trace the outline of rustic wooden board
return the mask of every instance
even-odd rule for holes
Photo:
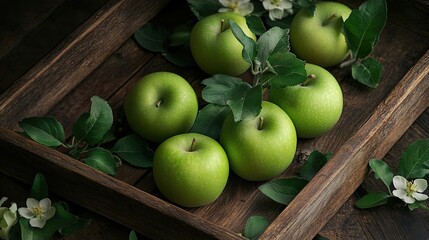
[[[307,239],[315,236],[351,195],[363,181],[367,172],[369,159],[382,159],[388,151],[399,139],[411,125],[429,105],[429,57],[429,50],[407,74],[389,95],[377,108],[373,114],[357,132],[345,143],[312,180],[296,197],[293,201],[275,220],[261,237],[261,239]],[[330,212],[325,209],[336,209]]]
[[[390,20],[374,55],[384,63],[386,69],[382,84],[377,90],[371,91],[352,82],[346,70],[336,69],[331,69],[334,74],[340,81],[345,95],[345,109],[352,113],[344,114],[338,126],[327,135],[317,139],[300,141],[299,152],[304,154],[314,149],[335,151],[337,155],[344,142],[354,135],[362,126],[366,126],[375,109],[388,95],[406,73],[417,61],[427,49],[429,45],[428,39],[418,35],[407,29],[401,29]],[[60,97],[49,106],[39,109],[34,109],[33,115],[43,115],[47,113],[56,117],[66,124],[66,130],[70,134],[71,124],[83,111],[88,111],[90,97],[96,94],[109,100],[110,104],[114,107],[116,116],[120,118],[123,98],[129,88],[142,76],[150,72],[161,70],[174,71],[186,77],[198,91],[202,88],[198,82],[206,76],[197,69],[186,69],[178,68],[166,62],[163,57],[140,49],[131,37],[115,52],[90,73],[77,83],[76,87],[70,87],[68,94]],[[184,209],[193,214],[185,214],[183,218],[198,218],[198,224],[190,226],[198,228],[205,224],[211,225],[208,230],[199,230],[192,236],[199,237],[203,234],[213,236],[211,224],[217,225],[222,228],[214,227],[220,231],[226,231],[230,236],[237,237],[233,232],[239,232],[243,230],[245,221],[249,216],[257,214],[266,216],[272,220],[276,219],[271,228],[275,228],[280,220],[284,207],[271,201],[259,193],[256,188],[261,183],[249,183],[232,176],[226,191],[216,203],[208,206],[196,209]],[[154,185],[150,171],[135,168],[125,165],[119,172],[117,177],[122,184],[127,183],[147,192],[162,199]],[[64,192],[64,181],[53,189],[63,196],[79,204],[130,227],[135,227],[135,223],[129,223],[120,216],[113,215],[94,203],[98,203],[96,197],[85,200],[80,200]],[[103,182],[101,188],[112,188],[110,184],[104,185],[104,176],[94,175],[92,186],[100,187],[99,181]],[[293,165],[282,177],[293,175],[302,163],[297,158]],[[29,183],[32,178],[15,169],[6,171],[10,175],[16,174]],[[65,166],[59,168],[44,165],[38,168],[50,172],[52,167],[60,171],[70,171],[69,167]],[[65,180],[66,184],[70,188],[76,188],[75,180],[70,178],[75,175],[70,174]],[[1,148],[8,149],[12,145],[19,144],[9,139],[2,139],[7,143],[2,143]],[[10,124],[14,124],[27,114],[18,114],[10,118]],[[156,232],[140,227],[134,228],[152,236],[158,236]],[[35,155],[38,161],[44,161],[37,156],[39,152],[33,149],[27,157]],[[26,142],[18,152],[26,152],[31,144]],[[80,164],[66,161],[81,170],[86,168]],[[179,228],[173,228],[181,234],[186,231],[178,223]],[[51,179],[59,180],[59,176],[51,175]],[[51,163],[57,164],[57,160],[50,159]],[[129,204],[147,204],[133,202]],[[119,214],[114,208],[113,213]],[[168,231],[165,236],[173,233]],[[283,211],[289,211],[290,206]],[[139,221],[139,216],[133,221]],[[85,174],[79,171],[78,175]],[[336,207],[333,212],[340,207]]]
[[[1,1],[0,8],[0,93],[7,89],[11,84],[28,71],[57,45],[62,41],[74,30],[90,17],[105,4],[108,0],[94,0],[90,1],[82,0],[40,0],[36,1],[19,0],[15,1]]]
[[[16,116],[28,116],[45,112],[55,104],[84,78],[88,75],[114,51],[142,25],[156,15],[165,4],[167,0],[153,2],[136,0],[111,0],[90,19],[80,27],[67,39],[61,43],[58,47],[42,60],[4,93],[0,97],[0,120],[5,127],[16,128]]]

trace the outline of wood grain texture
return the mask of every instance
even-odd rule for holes
[[[123,0],[111,0],[110,2],[65,40],[52,52],[27,73],[4,93],[0,98],[0,123],[9,128],[15,128],[18,120],[31,115],[43,115],[66,94],[87,76],[142,25],[156,15],[168,0],[159,1]]]
[[[287,208],[278,216],[261,237],[261,239],[309,239],[315,236],[351,195],[363,181],[367,173],[369,159],[382,158],[418,117],[429,105],[429,64],[429,50],[407,74],[389,95],[377,108],[373,114],[363,126],[342,146],[312,180],[297,196]]]
[[[35,1],[19,0],[17,1],[2,1],[2,6],[0,6],[0,18],[3,18],[0,24],[7,25],[5,34],[2,36],[4,29],[0,25],[0,39],[2,39],[2,43],[0,43],[0,55],[5,54],[0,59],[0,92],[3,92],[52,50],[78,27],[82,24],[106,3],[108,0],[94,0],[90,1],[84,0],[41,0]]]
[[[177,207],[123,182],[100,172],[55,150],[35,143],[31,140],[10,130],[0,127],[0,147],[2,154],[0,161],[0,172],[28,183],[33,181],[36,172],[41,172],[45,177],[51,191],[82,206],[125,225],[155,239],[170,239],[174,238],[187,239],[244,239],[237,234],[217,226],[182,209]],[[169,227],[159,228],[159,223]],[[17,157],[21,161],[14,161]]]

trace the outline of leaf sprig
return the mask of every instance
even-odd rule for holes
[[[382,64],[373,58],[368,58],[369,54],[372,52],[378,41],[387,19],[387,4],[385,0],[368,0],[360,5],[359,9],[354,9],[348,18],[344,23],[343,30],[348,46],[351,51],[351,60],[346,61],[342,65],[352,64],[352,77],[361,83],[372,88],[376,88],[378,85],[381,77],[381,73],[383,68]]]
[[[429,139],[422,139],[414,142],[409,145],[402,154],[400,160],[399,159],[398,175],[403,177],[408,180],[423,178],[429,174]],[[393,181],[394,175],[390,166],[382,160],[373,159],[369,161],[369,166],[374,173],[374,177],[382,181],[388,190],[388,193],[384,192],[370,192],[355,202],[355,207],[362,209],[370,208],[390,203],[390,199],[396,199],[396,195],[392,194],[391,187]],[[413,204],[406,204],[411,211],[417,208],[421,208],[429,210],[429,206],[426,206],[425,201],[415,201]]]
[[[68,154],[90,166],[103,172],[112,175],[116,174],[117,167],[121,165],[121,161],[124,160],[133,166],[142,167],[152,167],[153,152],[148,146],[147,142],[142,138],[135,134],[128,135],[118,140],[110,150],[101,146],[116,139],[113,133],[113,116],[112,109],[106,101],[96,95],[90,98],[92,103],[89,112],[83,113],[76,121],[73,125],[73,136],[70,143],[66,143],[64,129],[61,123],[53,117],[34,117],[26,118],[19,122],[19,125],[23,130],[22,134],[29,137],[35,141],[46,146],[54,148],[62,146],[63,148],[68,149]]]
[[[16,225],[13,226],[10,232],[9,238],[12,239],[33,240],[40,239],[51,239],[57,232],[64,236],[65,235],[69,235],[78,232],[90,224],[91,220],[78,217],[69,212],[69,207],[67,203],[60,201],[61,202],[56,202],[51,206],[55,207],[55,214],[52,218],[47,220],[46,224],[41,228],[32,227],[29,222],[30,220],[23,217],[20,217]],[[32,185],[30,197],[39,200],[49,197],[48,185],[43,174],[37,172]]]
[[[279,179],[271,181],[259,186],[259,190],[265,195],[274,201],[287,206],[295,197],[328,161],[332,155],[331,151],[325,154],[315,150],[308,157],[306,161],[300,170],[300,173],[298,177],[294,177],[283,179]],[[258,239],[259,237],[266,229],[270,224],[269,220],[262,216],[250,216],[245,224],[244,237],[251,239]],[[316,239],[325,239],[320,236],[317,236]]]

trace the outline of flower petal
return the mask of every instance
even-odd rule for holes
[[[407,194],[406,191],[405,191],[402,189],[396,189],[398,190],[393,190],[392,193],[393,195],[401,199],[404,199]]]
[[[404,189],[404,191],[407,187],[407,181],[404,177],[397,175],[393,177],[393,184],[396,189]]]
[[[48,220],[54,216],[56,211],[56,208],[54,207],[50,207],[42,216],[43,219]]]
[[[33,209],[34,207],[38,206],[39,202],[39,201],[33,198],[28,198],[26,202],[27,208],[29,209]]]
[[[18,211],[20,215],[21,216],[27,219],[30,219],[34,217],[35,216],[34,213],[27,208],[23,207],[22,207],[18,209]]]
[[[224,7],[228,7],[233,1],[234,0],[219,0],[219,1]]]
[[[421,193],[422,192],[426,190],[428,185],[427,181],[424,179],[415,179],[414,181],[414,185],[415,184],[417,188],[416,190]]]
[[[428,199],[429,197],[425,194],[423,194],[415,192],[411,195],[418,201],[423,201]]]
[[[415,200],[413,197],[409,196],[405,196],[403,199],[404,202],[408,204],[412,204],[416,201]]]
[[[4,216],[3,216],[8,226],[12,226],[15,222],[17,218],[16,213],[15,213],[8,211],[6,212],[5,212]]]
[[[31,218],[29,222],[32,227],[34,227],[43,228],[43,227],[46,223],[47,222],[43,219],[35,218]]]
[[[44,213],[45,212],[51,207],[51,200],[49,198],[46,198],[42,199],[39,203],[39,205]]]
[[[11,205],[11,207],[9,209],[10,211],[15,213],[17,210],[17,204],[13,202]]]
[[[232,9],[228,8],[221,8],[217,11],[220,12],[232,12]]]
[[[252,3],[248,3],[246,4],[238,5],[237,10],[236,8],[236,12],[240,15],[244,16],[248,15],[253,12],[254,8],[254,5]]]
[[[283,15],[283,9],[273,9],[269,11],[269,18],[274,21],[277,19],[282,19]]]
[[[2,197],[0,200],[0,208],[4,202],[7,201],[8,198],[6,197]]]

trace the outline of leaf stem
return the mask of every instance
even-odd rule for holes
[[[352,65],[356,62],[357,62],[357,59],[355,58],[351,58],[351,59],[344,61],[341,63],[340,62],[339,68],[341,68],[348,67]]]
[[[420,203],[420,207],[425,210],[428,211],[429,211],[429,207],[422,203]]]

